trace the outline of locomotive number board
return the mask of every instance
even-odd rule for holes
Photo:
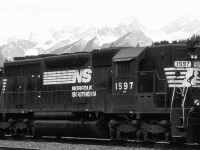
[[[113,93],[116,94],[131,94],[135,92],[135,87],[133,79],[117,79],[112,83],[114,83],[113,86]]]
[[[191,61],[175,61],[174,64],[175,67],[191,67],[192,65]]]
[[[115,83],[115,90],[132,90],[133,88],[133,82],[119,82]]]

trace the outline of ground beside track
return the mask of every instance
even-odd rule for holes
[[[85,139],[65,138],[58,139],[54,138],[48,138],[36,139],[38,140],[31,138],[15,138],[7,137],[0,141],[0,150],[4,150],[1,147],[9,147],[21,149],[29,149],[50,150],[105,150],[155,150],[199,150],[200,148],[199,146],[189,145],[177,146],[179,145],[171,145],[164,143],[158,143],[154,144],[150,143],[141,143],[129,141],[127,142],[112,142],[108,140],[103,140]]]

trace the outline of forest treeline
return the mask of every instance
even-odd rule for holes
[[[193,36],[187,39],[175,40],[170,43],[169,41],[165,40],[158,42],[154,42],[153,41],[152,46],[162,45],[171,44],[186,44],[189,46],[187,47],[192,47],[195,41],[200,41],[200,35],[196,35],[194,34]]]

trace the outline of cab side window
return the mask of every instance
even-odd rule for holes
[[[120,62],[117,62],[115,65],[115,77],[130,77],[130,61],[124,61]]]

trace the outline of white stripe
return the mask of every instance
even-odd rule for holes
[[[175,72],[165,72],[166,75],[175,75]]]
[[[54,78],[59,77],[73,77],[73,75],[50,75],[48,76],[44,76],[44,78],[52,77],[56,77]]]
[[[64,82],[45,82],[42,84],[47,85],[60,84],[68,84],[73,82],[66,81]]]
[[[70,80],[66,79],[56,79],[54,80],[44,80],[44,82],[69,82],[67,81],[72,82],[73,80],[68,79]]]
[[[181,84],[185,81],[183,80],[169,80],[167,81],[170,85],[170,83],[181,83]]]
[[[180,77],[174,76],[166,76],[167,79],[184,79],[186,77],[184,76],[178,76]]]
[[[48,74],[44,75],[44,77],[53,76],[71,76],[75,74],[76,73],[71,74],[73,73],[67,74],[68,73],[65,73],[61,74]]]
[[[175,72],[165,72],[166,75],[175,75]],[[181,75],[186,75],[187,72],[180,72]]]
[[[164,68],[165,71],[175,70],[175,68]]]
[[[54,82],[67,81],[74,81],[71,79],[53,79],[51,80],[42,80],[45,82]]]
[[[200,85],[193,85],[195,86],[191,86],[194,87],[200,87]]]
[[[169,87],[185,87],[185,85],[179,84],[169,84]],[[200,85],[192,85],[191,87],[200,87]],[[187,86],[189,87],[191,86]]]
[[[180,84],[169,84],[169,87],[186,87],[184,85]]]
[[[65,76],[61,77],[63,76],[59,77],[46,77],[42,79],[46,80],[50,80],[61,79],[73,79],[73,76],[67,77]]]
[[[59,74],[69,74],[74,73],[79,71],[77,70],[69,70],[65,71],[59,71],[45,72],[42,74],[46,75]]]
[[[165,71],[178,71],[176,70],[183,71],[187,71],[187,69],[185,68],[164,68]]]

